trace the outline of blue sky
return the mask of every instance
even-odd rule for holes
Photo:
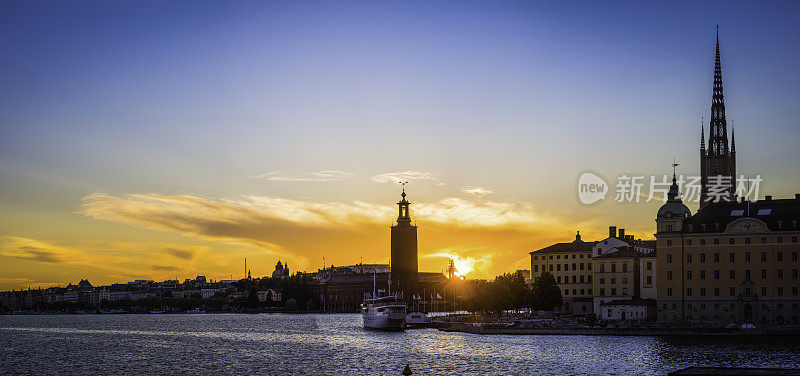
[[[196,235],[82,212],[89,195],[100,193],[116,197],[140,194],[196,196],[218,203],[253,195],[313,204],[362,202],[392,206],[397,192],[394,185],[376,183],[370,178],[390,172],[411,171],[435,178],[414,180],[408,190],[421,205],[458,197],[475,204],[509,203],[555,222],[548,234],[521,234],[519,243],[506,249],[492,244],[489,235],[482,244],[440,241],[428,252],[488,249],[514,262],[525,257],[522,247],[533,248],[572,234],[580,226],[585,234],[602,234],[609,223],[630,227],[648,238],[657,203],[628,205],[606,202],[587,208],[577,201],[573,187],[580,172],[591,170],[611,179],[623,173],[666,174],[674,156],[685,174],[698,173],[699,117],[709,117],[712,84],[715,24],[719,24],[728,122],[736,124],[739,172],[764,176],[764,192],[784,197],[800,191],[797,169],[799,128],[794,111],[799,105],[800,4],[788,2],[271,2],[6,1],[0,4],[0,170],[0,209],[9,215],[0,221],[0,236],[26,238],[89,252],[113,248],[115,243],[153,241],[223,248],[234,254],[260,251],[215,243],[212,234]],[[320,252],[297,248],[288,241],[266,251],[264,260],[283,256],[311,269]],[[492,193],[478,197],[463,195],[468,187],[480,187]],[[341,171],[336,179],[313,178],[318,171]],[[388,253],[388,244],[374,244],[376,260]],[[368,251],[343,251],[340,264]],[[23,270],[48,270],[26,259]],[[491,273],[503,271],[496,260]]]

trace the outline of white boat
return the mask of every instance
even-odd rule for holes
[[[412,312],[407,314],[405,321],[406,327],[415,328],[423,328],[428,326],[430,322],[429,318],[425,313],[419,312]]]
[[[389,330],[403,330],[405,326],[406,313],[406,306],[402,298],[395,296],[387,296],[376,298],[365,298],[361,308],[364,328],[368,329]]]

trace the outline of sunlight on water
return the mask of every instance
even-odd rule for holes
[[[278,314],[232,315],[114,315],[0,316],[0,332],[4,345],[0,353],[4,372],[51,374],[75,373],[80,374],[205,374],[236,373],[295,375],[346,374],[371,375],[399,375],[404,365],[409,362],[417,375],[611,374],[662,375],[672,370],[692,365],[791,367],[800,356],[800,341],[792,338],[691,337],[537,336],[485,336],[424,329],[392,333],[362,330],[360,316],[356,314],[317,315],[284,315]]]

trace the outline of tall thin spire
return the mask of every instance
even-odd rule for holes
[[[712,101],[710,124],[709,151],[709,155],[728,155],[727,123],[726,123],[721,64],[719,41],[718,24],[717,26],[715,61]]]
[[[705,151],[705,145],[704,126],[704,119],[705,118],[701,117],[701,151]]]
[[[734,154],[735,154],[736,150],[735,145],[735,126],[733,120],[732,120],[731,139],[731,153]]]

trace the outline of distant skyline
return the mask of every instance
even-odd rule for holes
[[[528,252],[555,242],[572,240],[579,229],[584,240],[601,240],[610,224],[642,238],[652,238],[659,203],[615,203],[611,198],[586,207],[577,200],[576,183],[582,172],[592,171],[612,182],[621,174],[670,175],[675,157],[681,174],[699,175],[700,119],[710,117],[716,23],[719,27],[728,126],[735,125],[738,173],[763,176],[760,196],[793,197],[800,189],[798,169],[800,126],[793,110],[799,107],[800,4],[795,2],[561,3],[505,2],[187,2],[9,1],[0,4],[0,81],[0,263],[0,290],[74,283],[86,277],[95,285],[135,279],[241,278],[245,256],[254,276],[269,275],[280,258],[294,271],[312,271],[330,264],[389,263],[389,231],[400,195],[399,179],[406,182],[412,217],[418,224],[420,271],[444,271],[450,256],[469,278],[482,278],[529,267]]]

